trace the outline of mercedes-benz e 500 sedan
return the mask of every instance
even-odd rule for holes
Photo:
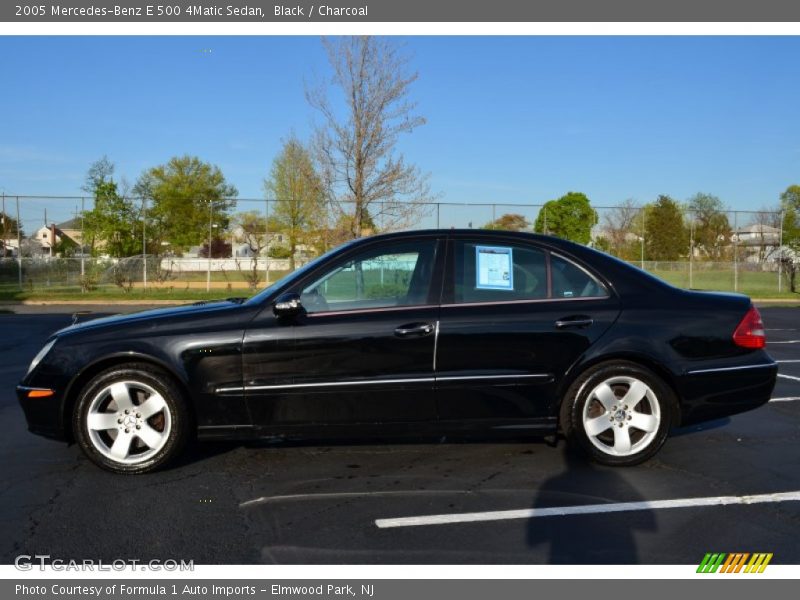
[[[680,290],[604,253],[552,237],[492,231],[435,230],[381,235],[350,242],[319,258],[247,300],[231,300],[102,318],[70,326],[54,334],[34,359],[17,392],[32,432],[77,443],[94,463],[119,473],[139,473],[158,468],[179,453],[188,439],[334,437],[395,433],[426,434],[473,430],[547,434],[560,431],[598,463],[631,466],[657,453],[672,427],[749,410],[769,401],[778,367],[765,351],[765,334],[759,313],[746,296]]]

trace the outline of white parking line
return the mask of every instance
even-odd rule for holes
[[[798,381],[800,381],[800,377],[793,376],[782,374],[778,373],[780,374],[777,374],[777,377]]]
[[[800,343],[800,340],[790,340],[786,341],[768,341],[767,344],[795,344]]]
[[[800,401],[800,397],[780,397],[778,398],[772,398],[771,397],[770,402],[783,402],[796,401]]]
[[[788,360],[776,360],[775,362],[779,364],[792,363],[800,363],[800,360],[790,359]]]
[[[708,506],[731,505],[745,505],[761,503],[775,503],[791,501],[800,501],[800,491],[742,496],[730,496],[708,497],[621,503],[569,506],[499,511],[447,514],[412,517],[377,519],[375,523],[378,528],[389,528],[460,523],[534,518],[543,517],[580,515],[678,508],[694,508]]]

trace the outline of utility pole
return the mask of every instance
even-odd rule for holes
[[[780,214],[780,223],[779,246],[778,269],[778,293],[781,293],[782,289],[782,276],[784,251],[783,250],[783,227],[785,215],[783,209]]]
[[[212,250],[213,208],[213,200],[209,199],[209,222],[208,241],[207,252],[208,256],[207,267],[207,282],[206,291],[210,293],[211,283],[211,262]]]
[[[265,259],[265,287],[269,285],[269,264],[270,260],[269,251],[269,198],[265,197],[265,230],[264,249],[266,252],[264,259]],[[259,260],[257,256],[255,260]]]
[[[142,195],[142,237],[143,249],[142,253],[143,265],[143,288],[145,292],[147,289],[147,276],[146,231],[146,198]]]
[[[692,289],[693,287],[693,265],[694,243],[694,222],[695,214],[691,212],[690,233],[690,245],[689,268],[689,288]]]
[[[21,225],[19,205],[19,196],[17,196],[16,199],[17,235],[18,250],[17,254],[18,258],[18,281],[20,290],[24,289],[23,288],[22,264],[21,243],[21,237],[20,233]]]
[[[85,277],[85,248],[84,225],[85,203],[85,198],[81,197],[81,238],[80,242],[81,254],[81,273],[82,287],[81,285],[82,292],[86,290]]]
[[[644,262],[645,248],[645,212],[644,207],[640,208],[641,216],[641,237],[640,235],[641,242],[641,246],[640,250],[641,254],[641,269],[645,270]]]
[[[735,230],[734,239],[734,291],[738,293],[738,243],[739,239],[738,222],[738,211],[734,211],[734,232]]]
[[[5,190],[2,193],[2,217],[3,237],[2,241],[3,249],[3,257],[6,257],[8,247],[6,242],[7,232],[7,217],[5,203]]]

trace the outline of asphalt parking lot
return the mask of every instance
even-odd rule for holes
[[[780,376],[771,402],[756,411],[675,432],[659,455],[644,465],[623,470],[596,466],[542,440],[426,440],[410,443],[357,441],[347,444],[206,444],[193,448],[179,464],[149,476],[127,477],[108,474],[91,465],[76,448],[28,434],[13,388],[50,332],[71,322],[68,314],[29,308],[25,314],[0,314],[0,465],[0,563],[11,563],[18,554],[44,554],[63,559],[192,559],[197,563],[595,563],[697,564],[706,552],[773,552],[773,563],[800,563],[800,330],[800,309],[763,308],[771,355],[780,362]],[[410,523],[402,518],[443,514],[444,524]],[[664,500],[676,502],[621,511],[621,503]],[[751,504],[741,496],[794,493]],[[575,506],[600,505],[587,514],[575,514]]]

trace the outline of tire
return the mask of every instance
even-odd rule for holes
[[[73,415],[73,428],[76,440],[86,456],[97,465],[111,472],[123,474],[136,474],[150,472],[165,465],[182,451],[189,436],[190,428],[189,412],[181,390],[169,375],[156,367],[143,363],[130,363],[115,366],[98,374],[80,392]]]
[[[677,400],[673,391],[662,379],[643,366],[625,361],[614,361],[599,364],[583,373],[569,388],[562,401],[561,426],[568,443],[581,449],[596,463],[613,466],[630,466],[642,463],[654,456],[664,444],[672,425]]]

